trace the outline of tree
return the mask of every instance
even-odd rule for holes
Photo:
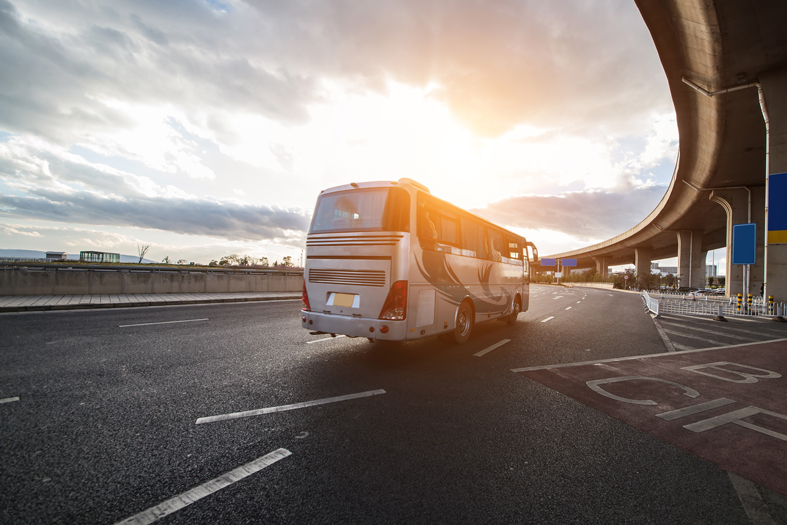
[[[721,286],[724,287],[726,282],[726,277],[724,276],[720,276],[718,279],[720,283]]]
[[[187,265],[188,263],[188,261],[184,259],[181,259],[177,261],[178,266],[179,265]]]
[[[707,279],[708,285],[709,287],[713,285],[715,278],[714,276],[708,276]]]
[[[215,260],[211,260],[209,264],[209,266],[214,267],[219,265],[219,263]]]
[[[664,277],[664,281],[667,286],[671,288],[674,288],[676,281],[676,279],[674,275],[670,273],[669,273]]]
[[[167,264],[171,264],[171,262],[169,256],[165,256],[165,258],[160,262]]]
[[[138,245],[139,263],[142,263],[143,259],[145,255],[149,249],[150,245],[141,245],[143,246]]]
[[[292,267],[293,265],[291,258],[291,256],[285,256],[283,259],[283,265],[288,267]]]
[[[269,266],[268,258],[266,257],[261,257],[258,263],[260,266],[267,267]]]

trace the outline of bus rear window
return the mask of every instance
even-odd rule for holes
[[[318,199],[311,227],[310,233],[340,231],[409,231],[409,194],[404,190],[396,188],[372,188],[325,194],[321,195]]]

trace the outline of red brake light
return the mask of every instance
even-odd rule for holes
[[[305,278],[303,283],[302,302],[303,303],[302,310],[304,311],[311,311],[307,291],[306,289]]]
[[[393,284],[386,299],[380,314],[379,319],[390,320],[404,320],[406,316],[407,293],[408,283],[405,279],[405,281],[398,281]]]

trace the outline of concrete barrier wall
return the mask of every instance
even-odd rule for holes
[[[93,294],[153,294],[186,293],[247,292],[298,292],[302,290],[303,276],[298,272],[241,274],[243,273],[169,272],[97,271],[30,271],[23,269],[0,270],[0,295],[70,295]]]
[[[578,283],[565,283],[567,286],[582,287],[603,288],[608,289],[612,289],[614,285],[611,283]]]

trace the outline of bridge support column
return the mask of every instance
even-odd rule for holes
[[[637,283],[640,289],[644,289],[647,288],[647,282],[643,283],[643,278],[648,278],[651,274],[651,267],[652,247],[642,247],[640,248],[635,248],[635,268]]]
[[[678,263],[679,287],[692,287],[701,288],[705,287],[705,275],[706,271],[705,262],[707,251],[702,251],[702,240],[703,232],[700,230],[681,230],[677,233],[678,245]]]
[[[762,74],[760,77],[769,114],[770,126],[770,149],[768,174],[787,173],[787,69],[783,69]],[[767,293],[774,296],[777,301],[787,301],[787,244],[769,244],[767,250]],[[754,295],[759,293],[759,283],[757,288],[753,290]],[[786,202],[780,202],[779,207],[787,206]],[[771,203],[776,206],[771,198]]]
[[[605,281],[608,279],[608,263],[606,257],[598,257],[593,259],[596,265],[596,272],[599,277]]]

